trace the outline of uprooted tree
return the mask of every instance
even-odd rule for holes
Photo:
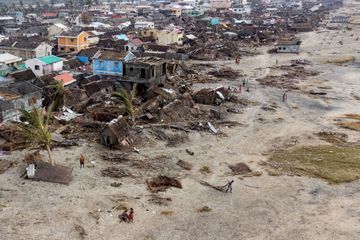
[[[49,121],[51,113],[51,107],[47,114],[41,108],[37,109],[33,105],[32,110],[28,111],[24,110],[20,110],[22,114],[22,118],[25,124],[21,125],[22,132],[23,132],[25,137],[30,140],[34,144],[43,145],[46,150],[48,154],[48,160],[51,165],[54,165],[55,163],[53,159],[50,147],[51,143],[51,133],[49,129]]]
[[[135,122],[135,119],[136,109],[133,103],[136,97],[136,85],[134,85],[132,91],[130,91],[130,92],[125,89],[121,89],[118,91],[113,93],[112,96],[115,97],[120,100],[123,105],[125,106],[126,110],[126,112],[130,115],[133,122]]]

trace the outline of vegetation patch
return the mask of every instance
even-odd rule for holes
[[[211,174],[211,171],[209,167],[208,166],[204,166],[199,169],[199,171],[203,174]]]
[[[354,145],[352,146],[321,146],[301,147],[289,150],[274,153],[270,158],[269,163],[273,168],[271,171],[272,173],[274,169],[278,172],[321,178],[332,184],[354,181],[355,180],[360,179],[360,145]]]
[[[329,59],[324,62],[330,64],[335,64],[339,65],[355,61],[355,57],[353,56],[340,56],[338,57]]]

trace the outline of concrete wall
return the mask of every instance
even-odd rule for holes
[[[49,46],[51,45],[45,43],[41,43],[35,50],[36,57],[39,57],[48,56],[52,54],[52,46]]]
[[[7,53],[20,57],[24,60],[31,59],[36,57],[36,53],[35,50],[18,49],[9,47],[0,47],[0,53]]]
[[[52,73],[52,72],[57,71],[62,71],[63,67],[63,61],[58,62],[51,64],[46,65],[41,61],[35,58],[34,59],[30,59],[26,61],[25,62],[26,66],[30,68],[36,76],[41,76]],[[39,65],[39,69],[38,70],[34,67]]]
[[[122,76],[123,72],[123,62],[121,61],[116,61],[104,60],[94,59],[93,64],[93,73],[99,75],[109,75]]]
[[[1,107],[0,105],[0,122],[5,121],[15,120],[19,120],[19,119],[21,115],[20,111],[17,109],[23,109],[28,111],[32,109],[31,102],[34,98],[35,100],[35,104],[33,105],[37,108],[39,108],[42,106],[41,91],[33,93],[25,95],[24,95],[16,99],[9,101],[6,108]]]
[[[170,32],[166,30],[161,30],[163,31],[159,31],[156,36],[156,43],[159,45],[166,45],[175,44],[182,45],[183,41],[183,33],[179,33],[175,31],[172,31]]]
[[[275,47],[275,52],[282,53],[298,53],[300,49],[300,45],[278,45],[276,46]]]
[[[143,83],[152,85],[159,84],[164,82],[166,77],[166,64],[162,65],[153,65],[145,64],[133,63],[135,64],[130,63],[126,63],[126,72],[125,74],[128,80],[139,83]]]

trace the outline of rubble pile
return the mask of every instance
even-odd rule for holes
[[[273,70],[284,72],[280,75],[269,75],[265,77],[257,79],[256,79],[260,84],[264,86],[268,86],[290,90],[298,90],[301,88],[297,85],[299,84],[301,80],[306,80],[307,77],[314,76],[318,75],[319,73],[315,71],[308,69],[307,70],[304,66],[300,66],[299,64],[294,65],[294,64],[289,66],[287,65],[280,66],[276,67],[273,67]]]

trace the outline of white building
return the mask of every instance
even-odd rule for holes
[[[157,32],[156,37],[156,43],[159,45],[168,45],[173,44],[182,45],[183,43],[184,32],[182,30],[175,28],[167,28],[169,29],[160,30]]]
[[[49,27],[48,28],[48,35],[51,36],[55,36],[59,35],[63,32],[65,32],[69,30],[69,28],[65,25],[61,23],[56,23],[54,24]]]
[[[60,71],[62,71],[63,67],[63,60],[60,58],[56,56],[52,55],[48,56],[37,58],[30,59],[26,61],[25,62],[26,66],[31,69],[36,76],[41,76],[49,74],[53,72]]]
[[[154,29],[155,24],[153,23],[155,22],[135,22],[135,26],[134,24],[135,29]]]
[[[13,65],[22,61],[22,58],[16,56],[8,53],[2,53],[4,54],[0,54],[0,65]]]

